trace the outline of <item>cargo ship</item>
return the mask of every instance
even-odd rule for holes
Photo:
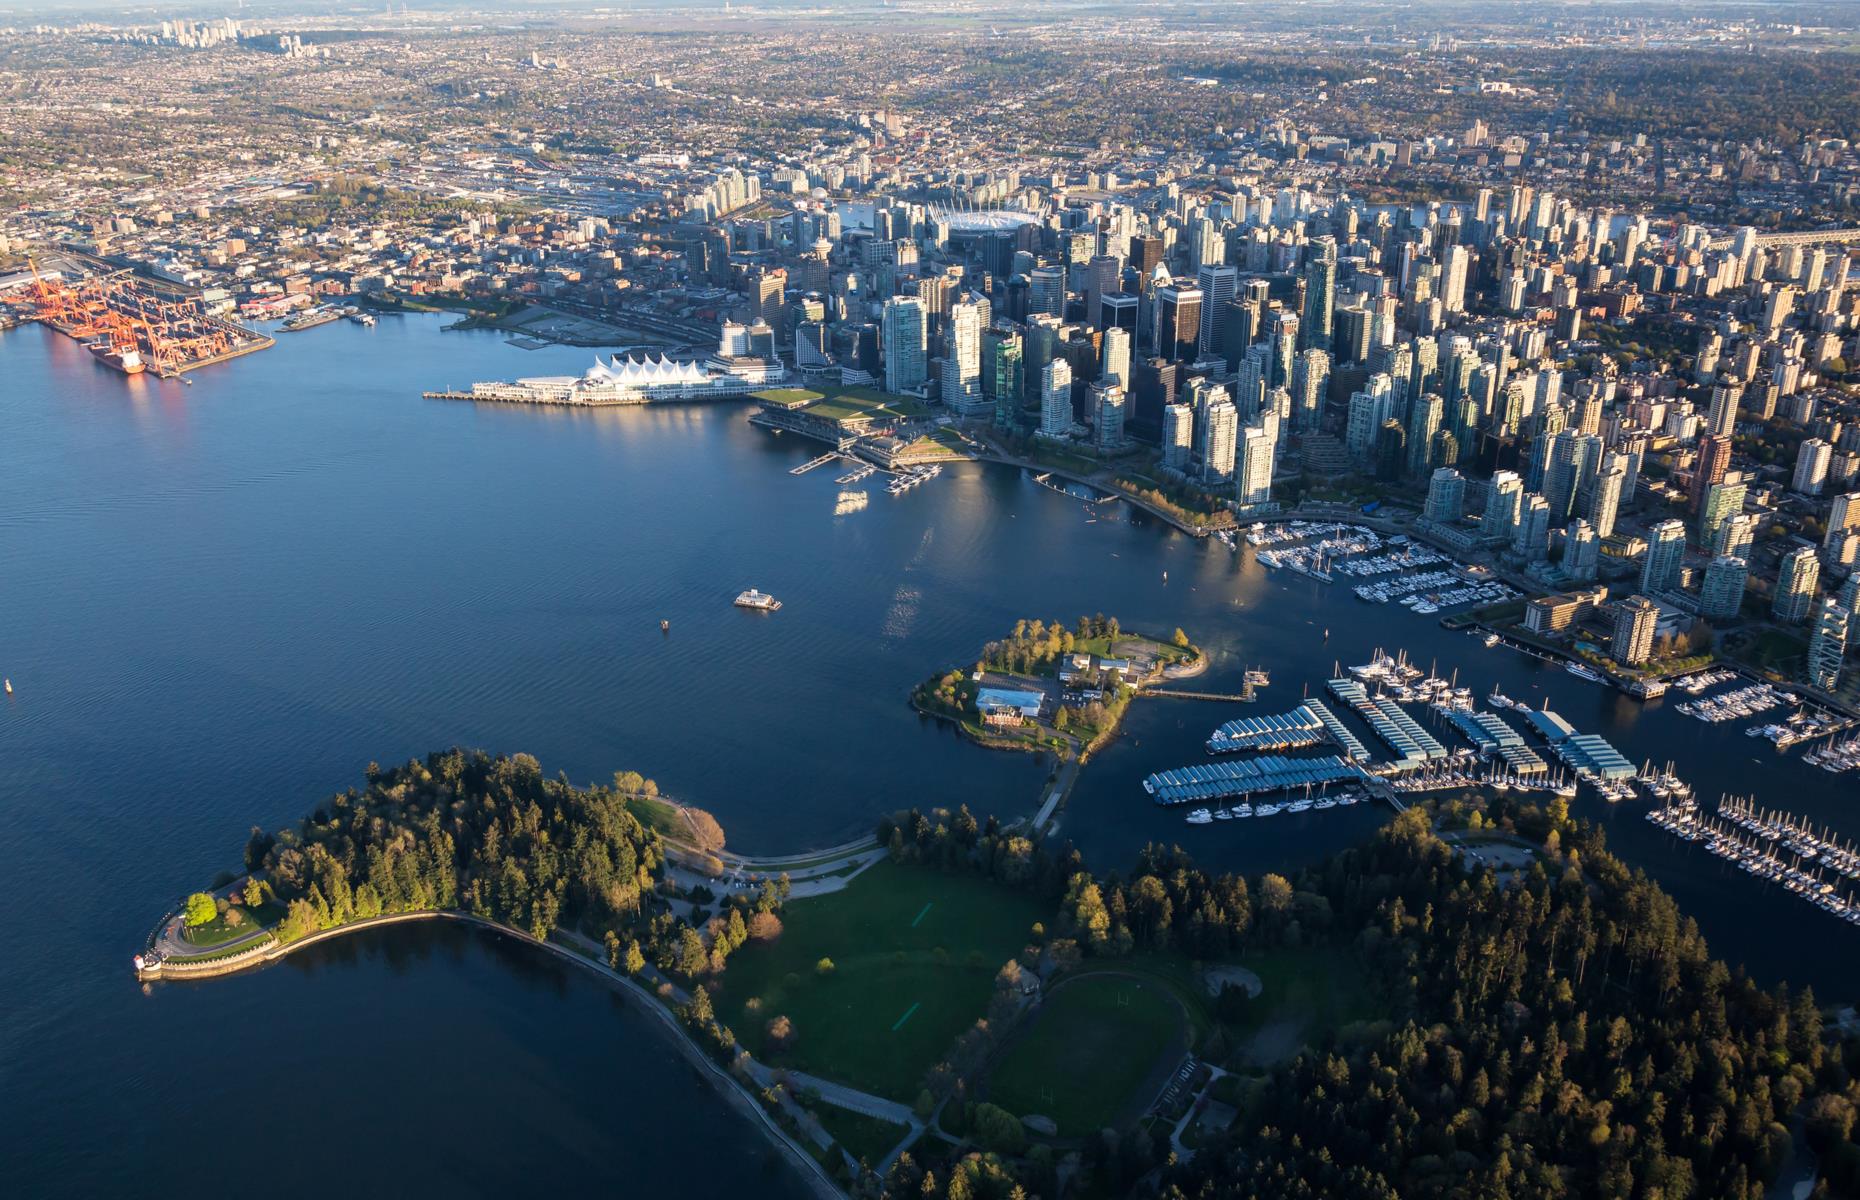
[[[141,374],[146,368],[139,349],[132,347],[118,349],[105,341],[87,345],[87,349],[96,360],[113,369],[128,375]]]

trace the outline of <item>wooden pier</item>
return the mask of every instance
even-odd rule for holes
[[[1242,694],[1228,694],[1144,687],[1139,694],[1147,696],[1181,699],[1228,702],[1241,702],[1250,703],[1257,700],[1250,685]]]

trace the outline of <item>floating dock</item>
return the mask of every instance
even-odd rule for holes
[[[1209,753],[1229,753],[1253,750],[1298,748],[1317,744],[1325,739],[1327,732],[1323,721],[1305,704],[1290,712],[1259,717],[1244,717],[1229,721],[1217,728],[1207,741]]]
[[[1144,789],[1158,805],[1175,805],[1198,801],[1209,801],[1341,782],[1368,783],[1371,778],[1361,766],[1335,756],[1295,759],[1273,755],[1242,761],[1228,760],[1210,764],[1175,768],[1152,774],[1143,781]]]
[[[1418,769],[1429,762],[1447,757],[1447,749],[1394,701],[1381,697],[1372,697],[1360,682],[1347,678],[1337,678],[1327,682],[1331,693],[1358,712],[1370,725],[1372,729],[1397,755],[1391,769],[1402,772]]]
[[[1444,716],[1485,758],[1496,758],[1505,763],[1512,773],[1519,775],[1533,775],[1547,773],[1549,764],[1527,745],[1522,735],[1494,713],[1449,711]]]

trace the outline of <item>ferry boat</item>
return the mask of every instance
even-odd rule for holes
[[[1589,681],[1598,683],[1606,681],[1602,675],[1591,668],[1576,662],[1568,662],[1565,670],[1570,674]]]
[[[734,600],[735,606],[773,613],[781,608],[781,602],[770,595],[751,588],[740,593]]]
[[[102,364],[125,374],[132,375],[142,373],[145,369],[145,364],[138,349],[134,347],[119,349],[106,342],[100,342],[86,346],[91,355]]]
[[[377,323],[375,316],[364,310],[351,307],[345,311],[344,315],[353,322],[365,328],[374,327]]]

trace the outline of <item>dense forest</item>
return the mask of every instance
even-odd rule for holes
[[[277,933],[285,943],[324,928],[386,913],[457,908],[544,937],[563,924],[604,930],[629,928],[641,919],[643,902],[663,872],[660,837],[636,818],[619,792],[606,788],[578,789],[561,778],[547,778],[534,758],[521,754],[505,757],[455,749],[389,769],[369,768],[366,788],[336,794],[293,828],[270,834],[254,829],[245,851],[246,865],[286,911]]]
[[[902,813],[877,830],[895,856],[949,870],[978,872],[1052,898],[1058,910],[1052,946],[1090,957],[1172,947],[1213,960],[1264,945],[1317,940],[1350,950],[1387,1009],[1387,1019],[1343,1042],[1334,1035],[1269,1073],[1262,1097],[1219,1142],[1147,1176],[1148,1186],[1173,1200],[1332,1197],[1546,1198],[1579,1196],[1737,1198],[1761,1196],[1789,1147],[1791,1118],[1803,1115],[1835,1196],[1860,1185],[1860,1148],[1853,1144],[1856,1051],[1827,1044],[1813,995],[1760,987],[1711,957],[1696,927],[1657,886],[1607,853],[1600,830],[1569,818],[1560,801],[1548,810],[1500,799],[1481,818],[1544,846],[1543,860],[1509,878],[1460,859],[1417,809],[1398,817],[1371,842],[1298,874],[1248,880],[1200,871],[1179,850],[1147,849],[1130,875],[1093,877],[1070,848],[1048,849],[962,812]],[[924,1186],[925,1162],[911,1162],[888,1180],[887,1195],[943,1195]],[[1032,1193],[1053,1178],[1039,1161],[1021,1164],[1020,1184]],[[1011,1184],[965,1190],[965,1195],[1008,1195]]]

